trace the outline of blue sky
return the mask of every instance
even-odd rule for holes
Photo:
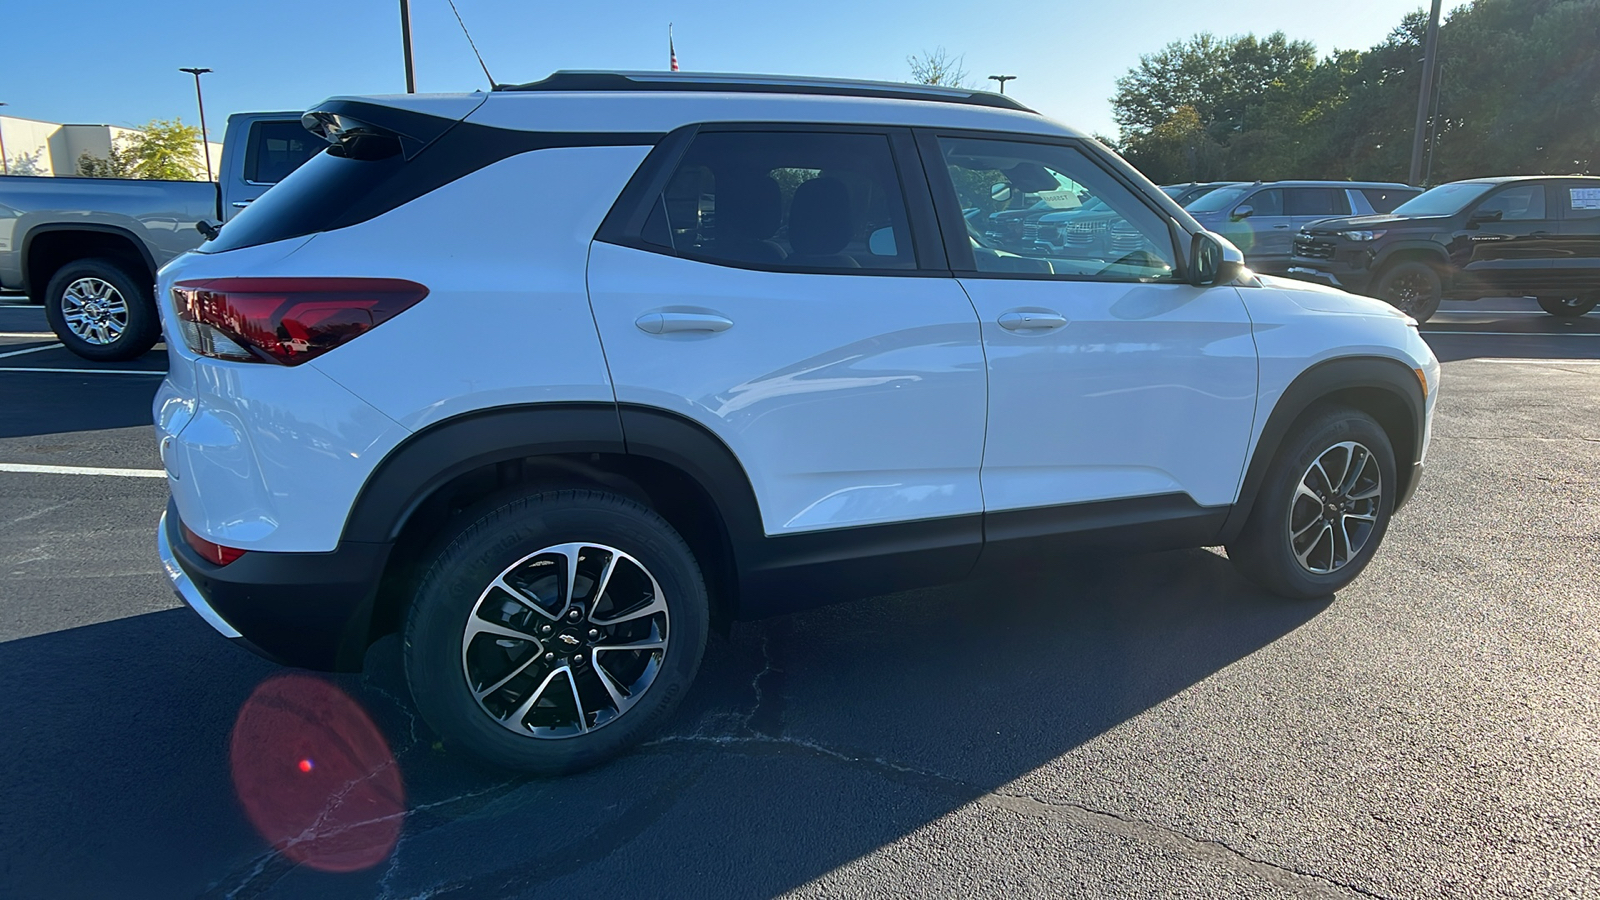
[[[1379,41],[1421,0],[1342,0],[1336,5],[1265,0],[1113,0],[876,2],[821,0],[800,4],[672,0],[668,2],[456,0],[493,74],[502,82],[533,81],[558,68],[665,68],[667,22],[674,22],[679,60],[684,70],[764,72],[903,80],[907,55],[940,45],[963,55],[970,75],[1016,74],[1006,90],[1042,112],[1084,130],[1114,133],[1109,104],[1115,81],[1145,53],[1203,30],[1221,34],[1284,32],[1314,42],[1324,54],[1336,48],[1366,48]],[[64,4],[10,0],[0,22],[5,38],[0,57],[0,97],[6,114],[50,121],[138,125],[154,117],[196,121],[192,82],[177,66],[210,66],[205,82],[208,124],[219,141],[227,112],[305,108],[332,94],[399,93],[404,87],[397,0],[271,0],[248,4],[230,0],[81,0]],[[485,82],[445,0],[411,0],[419,91],[473,90]]]

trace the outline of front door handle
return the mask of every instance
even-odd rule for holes
[[[658,311],[644,314],[636,320],[636,326],[641,330],[650,334],[698,333],[715,333],[725,331],[734,325],[732,320],[719,314],[669,311]]]
[[[1271,226],[1275,229],[1287,229],[1291,227],[1290,225],[1286,224],[1279,224]]]
[[[997,320],[1001,327],[1014,332],[1037,332],[1058,329],[1068,324],[1068,320],[1057,312],[1046,310],[1013,310],[1003,313]]]
[[[253,201],[253,199],[251,200],[233,201],[231,205],[235,208],[242,209],[250,205]]]

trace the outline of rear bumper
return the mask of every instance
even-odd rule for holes
[[[330,553],[298,553],[250,552],[228,566],[215,566],[200,558],[179,535],[176,504],[170,501],[160,523],[157,543],[162,565],[177,595],[221,635],[267,658],[286,665],[330,671],[359,671],[369,637],[373,601],[392,545],[343,542]]]

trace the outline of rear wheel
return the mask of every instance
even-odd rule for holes
[[[1283,440],[1278,457],[1272,462],[1243,531],[1227,548],[1229,557],[1242,574],[1271,591],[1290,598],[1303,599],[1329,595],[1353,581],[1372,558],[1386,532],[1397,494],[1397,473],[1392,447],[1383,429],[1369,416],[1352,408],[1328,407],[1303,419]]]
[[[1417,260],[1410,260],[1397,263],[1386,269],[1380,276],[1374,286],[1374,296],[1391,304],[1420,322],[1425,322],[1436,312],[1442,299],[1442,280],[1437,270],[1430,264]]]
[[[695,675],[708,637],[709,603],[698,566],[687,545],[665,520],[637,502],[604,491],[568,490],[491,502],[437,555],[417,591],[404,636],[408,686],[424,718],[450,743],[493,765],[541,774],[571,772],[601,763],[635,745],[670,715]]]
[[[46,289],[45,308],[47,321],[63,345],[79,356],[95,361],[122,361],[132,359],[149,351],[160,338],[160,324],[153,297],[153,290],[142,273],[137,276],[109,259],[86,259],[70,263],[56,272]]]
[[[1538,297],[1537,301],[1541,308],[1551,315],[1563,318],[1574,318],[1585,315],[1596,307],[1600,302],[1600,296],[1591,295],[1584,297]]]

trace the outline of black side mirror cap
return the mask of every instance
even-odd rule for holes
[[[1190,283],[1196,286],[1204,287],[1230,283],[1238,279],[1245,269],[1244,255],[1232,243],[1217,235],[1209,232],[1194,233],[1191,243],[1188,270]]]
[[[220,233],[220,227],[206,220],[201,220],[196,222],[195,228],[199,233],[203,235],[206,241],[214,240]]]
[[[1474,224],[1486,222],[1497,222],[1502,220],[1504,213],[1502,210],[1494,209],[1481,209],[1473,212],[1469,218],[1469,224]]]

